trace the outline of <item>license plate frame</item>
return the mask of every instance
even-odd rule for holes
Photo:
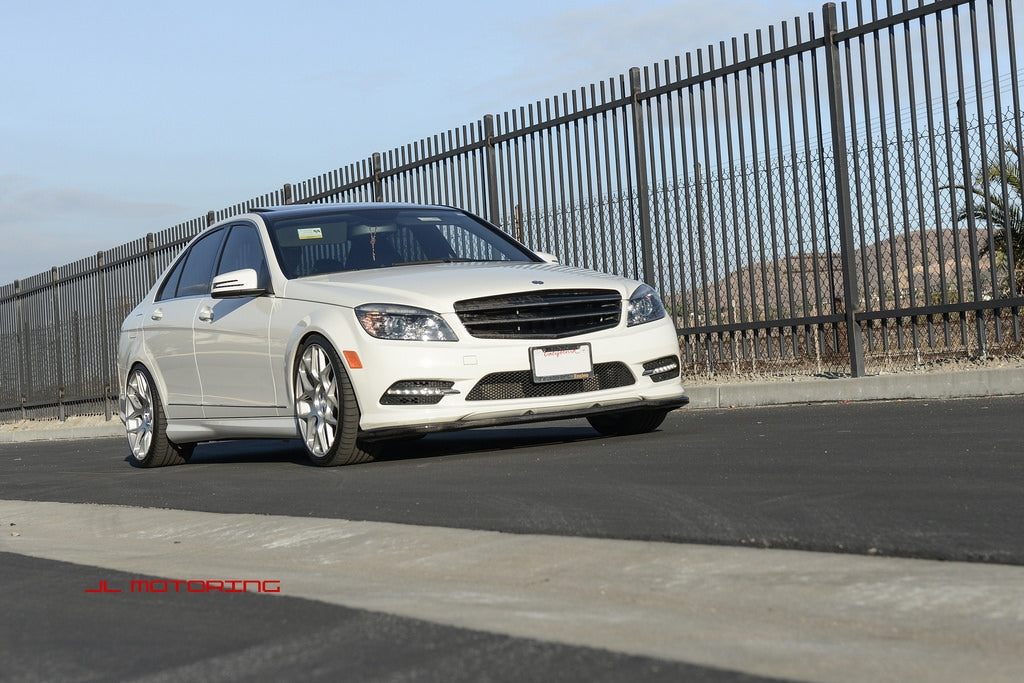
[[[531,347],[529,351],[532,378],[535,383],[543,383],[577,379],[587,379],[594,376],[591,344],[587,343],[576,343]]]

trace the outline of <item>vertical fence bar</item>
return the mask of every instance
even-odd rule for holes
[[[104,397],[105,416],[108,421],[112,419],[110,396],[115,385],[112,371],[109,324],[108,317],[106,313],[106,275],[104,254],[101,250],[97,255],[97,275],[98,279],[97,294],[97,309],[100,319],[100,326],[102,353],[102,370],[101,381],[103,385]]]
[[[1021,108],[1017,68],[1016,51],[1016,46],[1013,27],[1012,5],[1011,0],[1005,0],[1004,10],[1006,19],[1007,43],[1007,50],[1012,97],[1012,111],[1018,113],[1014,118],[1012,142],[1016,159],[1018,178],[1021,171],[1021,156],[1024,151],[1024,140],[1022,140],[1021,119],[1019,115]],[[1015,341],[1020,342],[1021,338],[1019,307],[1014,307],[1012,311]],[[1015,258],[1018,263],[1015,268],[1024,268],[1024,254],[1017,253]],[[1015,288],[1014,295],[1021,295],[1021,289]],[[1016,273],[1013,277],[1015,283],[1017,278]]]
[[[972,282],[974,290],[974,301],[981,300],[981,291],[980,286],[981,280],[975,211],[973,203],[973,193],[969,190],[964,192],[967,202],[965,211],[968,228],[968,240],[970,253]],[[961,157],[964,187],[969,188],[972,181],[969,156],[966,111],[964,100],[960,99],[957,103],[957,107],[961,141]],[[983,314],[980,310],[974,312],[977,342],[980,356],[985,358],[987,350],[987,341]]]
[[[488,209],[488,219],[495,224],[500,224],[499,205],[499,197],[500,187],[498,183],[496,152],[494,142],[495,133],[494,116],[488,113],[483,120],[485,144],[485,164],[486,172],[484,186]]]
[[[55,389],[58,406],[58,417],[62,422],[66,419],[64,403],[65,383],[65,377],[60,329],[60,310],[58,278],[58,268],[54,266],[51,270],[51,281],[50,281],[53,323],[53,351],[56,374],[55,378],[56,384]]]
[[[833,153],[835,161],[835,178],[838,224],[840,235],[844,292],[844,313],[847,331],[847,340],[851,372],[852,377],[864,376],[864,355],[862,339],[855,314],[858,303],[857,290],[856,256],[851,211],[851,196],[848,171],[847,147],[839,48],[834,38],[838,29],[835,3],[826,3],[823,7],[826,66]]]
[[[155,247],[155,235],[151,232],[146,234],[146,255],[148,268],[149,286],[151,287],[155,284],[157,275]]]
[[[372,176],[373,198],[373,202],[380,202],[384,201],[383,191],[382,170],[382,159],[380,153],[374,153],[372,157]]]
[[[640,97],[641,91],[640,68],[632,67],[629,72],[632,101],[632,119],[636,177],[635,190],[638,204],[644,282],[655,283],[651,227],[652,223],[651,218],[650,191],[644,134],[644,121],[646,113],[646,104]]]
[[[23,329],[27,329],[23,324],[21,280],[14,280],[14,301],[15,329],[17,349],[17,395],[20,408],[21,420],[27,419],[25,403],[26,399],[26,391],[25,387],[27,368],[27,360],[24,356],[27,345],[27,341],[24,337]]]

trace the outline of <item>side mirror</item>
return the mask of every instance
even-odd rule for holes
[[[236,298],[263,295],[267,290],[258,286],[258,278],[257,273],[254,269],[248,268],[224,273],[215,277],[212,282],[210,294],[212,298]]]
[[[538,252],[534,252],[537,256],[541,258],[544,262],[552,264],[560,264],[559,258],[551,254],[544,252]]]

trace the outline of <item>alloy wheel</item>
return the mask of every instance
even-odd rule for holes
[[[302,436],[308,451],[315,457],[324,457],[331,450],[339,430],[340,401],[336,371],[326,350],[318,344],[310,344],[303,352],[297,368],[294,387],[296,411]]]
[[[139,460],[143,460],[149,453],[154,438],[154,408],[153,391],[149,381],[145,374],[138,370],[133,370],[126,385],[126,417],[125,422],[128,441],[133,456]]]

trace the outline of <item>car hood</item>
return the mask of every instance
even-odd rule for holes
[[[454,301],[509,293],[548,289],[572,289],[591,288],[616,290],[626,299],[642,283],[617,276],[556,264],[487,262],[483,263],[447,263],[414,265],[348,272],[290,280],[281,296],[286,298],[327,302],[352,307],[368,303],[390,303],[416,306],[443,313],[452,312]]]

